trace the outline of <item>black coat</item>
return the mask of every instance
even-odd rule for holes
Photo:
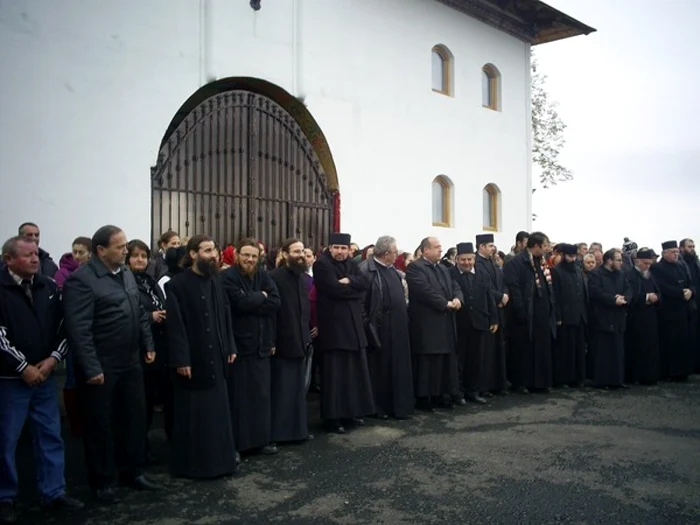
[[[368,286],[367,279],[360,273],[358,265],[354,260],[336,261],[327,250],[317,260],[313,267],[314,283],[317,296],[316,308],[318,325],[318,342],[320,350],[353,350],[357,351],[368,346],[363,322],[363,299]],[[349,278],[351,284],[339,284],[339,280],[345,277]]]
[[[456,298],[463,302],[462,291],[446,267],[439,264],[435,265],[422,258],[407,266],[406,279],[409,290],[409,303],[410,337],[412,353],[417,354],[447,354],[455,351],[456,333],[456,318],[453,310],[448,309],[447,303]]]
[[[69,344],[77,364],[86,378],[91,378],[103,373],[104,369],[121,370],[141,365],[141,350],[155,351],[148,315],[141,304],[138,288],[132,272],[126,267],[121,267],[119,273],[114,274],[95,256],[71,274],[64,284],[63,295],[66,328]]]
[[[359,270],[366,279],[369,284],[369,289],[365,296],[364,307],[365,322],[372,326],[376,334],[380,333],[380,326],[385,302],[384,297],[384,283],[378,271],[378,264],[373,257],[371,257],[359,264]],[[389,271],[395,272],[401,281],[403,276],[392,266]]]
[[[241,273],[237,264],[222,273],[222,281],[228,297],[231,309],[233,330],[239,357],[255,356],[268,358],[275,343],[275,323],[277,312],[281,305],[280,295],[274,282],[267,271],[258,268],[250,279]]]
[[[49,278],[53,279],[55,275],[58,271],[58,267],[55,263],[47,251],[39,248],[39,259],[40,261],[39,274]]]
[[[34,365],[52,355],[59,362],[65,357],[67,348],[62,327],[63,319],[63,312],[60,293],[56,284],[53,280],[38,274],[33,279],[32,289],[33,307],[22,288],[9,273],[8,269],[5,265],[0,271],[0,377],[17,378],[28,365]]]
[[[575,263],[569,266],[565,264],[561,263],[551,269],[553,289],[555,294],[555,302],[557,306],[557,318],[563,325],[582,326],[588,324],[588,293],[586,283],[583,276],[583,270]]]
[[[463,297],[463,306],[457,313],[457,325],[467,324],[480,331],[488,331],[490,326],[499,323],[498,311],[493,293],[491,280],[487,274],[480,269],[476,269],[472,279],[472,286],[469,285],[469,276],[461,271],[456,265],[448,270],[461,289]]]
[[[509,294],[508,286],[505,280],[504,273],[495,264],[491,259],[488,259],[477,254],[475,263],[477,272],[483,272],[487,274],[491,280],[492,286],[492,292],[497,306],[501,303],[504,294]]]
[[[673,320],[682,316],[689,316],[691,312],[691,305],[692,301],[686,301],[683,296],[683,289],[691,289],[693,293],[693,298],[696,298],[697,291],[691,282],[690,273],[688,266],[679,262],[673,264],[662,259],[651,266],[651,271],[661,292],[662,296],[660,303],[659,313],[661,319]]]
[[[625,331],[626,323],[626,310],[624,306],[616,306],[615,295],[623,295],[629,303],[632,299],[632,289],[623,271],[611,271],[602,266],[589,274],[589,285],[588,289],[591,305],[591,317],[590,322],[592,330],[610,333],[621,333]]]
[[[310,310],[309,287],[306,281],[308,277],[304,274],[298,274],[286,267],[279,267],[269,273],[269,277],[273,280],[277,288],[281,302],[281,306],[277,312],[276,319],[276,356],[287,358],[304,358],[306,354],[306,348],[311,343],[310,326]]]
[[[178,388],[198,390],[211,388],[216,384],[217,376],[226,376],[228,369],[227,362],[228,356],[237,353],[232,328],[230,308],[220,277],[206,278],[199,276],[190,269],[175,276],[166,284],[166,309],[168,318],[166,329],[168,341],[168,363],[171,368],[191,367],[191,380],[176,375]],[[202,294],[202,285],[208,285],[213,282],[212,309],[202,305],[207,296]],[[206,331],[213,317],[216,334]],[[214,342],[210,343],[210,338],[214,338]]]
[[[153,277],[145,272],[134,273],[140,296],[141,304],[148,315],[156,353],[156,361],[150,364],[143,364],[150,368],[161,368],[166,366],[168,353],[167,346],[166,321],[158,323],[154,322],[152,312],[165,309],[165,298],[162,290]],[[141,349],[145,352],[145,348]]]
[[[531,265],[528,251],[524,250],[509,261],[504,267],[504,279],[509,292],[510,301],[506,310],[510,326],[516,326],[525,327],[529,338],[533,338],[534,299],[537,289],[534,271]],[[552,289],[548,295],[550,303],[550,313],[549,326],[553,337],[556,337],[557,320],[556,315],[556,301]],[[545,283],[540,283],[544,286],[549,286]]]

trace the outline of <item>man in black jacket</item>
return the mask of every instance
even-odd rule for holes
[[[694,240],[687,238],[680,241],[680,252],[682,261],[686,264],[690,276],[690,280],[697,293],[700,293],[700,260],[697,255]],[[694,373],[700,373],[700,301],[697,297],[693,297],[694,304],[691,308],[691,338],[692,352],[694,355]]]
[[[270,357],[274,351],[275,336],[274,321],[281,302],[275,283],[259,263],[260,251],[259,243],[252,239],[244,239],[238,243],[235,264],[222,273],[222,280],[230,305],[234,338],[238,353],[228,385],[235,441],[238,452],[261,452],[265,454],[274,454],[278,451],[271,439]]]
[[[583,270],[577,264],[577,246],[572,244],[560,244],[560,251],[562,257],[561,262],[551,270],[557,313],[558,326],[556,342],[553,346],[553,380],[555,385],[564,387],[573,386],[582,387],[585,379],[586,345],[585,335],[588,321],[587,316],[588,303],[587,288],[583,276]]]
[[[275,352],[271,359],[271,427],[272,441],[277,443],[308,440],[313,438],[308,431],[306,376],[310,367],[312,334],[310,328],[309,276],[306,274],[307,266],[303,243],[298,239],[287,239],[281,246],[282,260],[280,266],[269,273],[269,277],[274,281],[280,297],[281,306],[276,315],[276,339],[274,343]]]
[[[37,273],[40,263],[37,245],[33,239],[17,236],[6,241],[2,249],[3,267],[0,271],[0,523],[13,523],[18,517],[14,504],[19,489],[15,462],[15,450],[25,422],[29,419],[33,428],[38,491],[43,506],[65,510],[75,510],[83,507],[82,503],[65,496],[64,454],[56,384],[53,374],[56,365],[66,357],[67,346],[62,334],[63,315],[60,294],[54,281]]]
[[[57,266],[51,257],[48,252],[39,247],[40,241],[40,229],[35,223],[29,222],[25,222],[19,226],[17,235],[32,239],[36,244],[38,248],[39,260],[39,267],[38,274],[53,279],[58,270]]]
[[[484,404],[486,400],[479,396],[481,389],[481,374],[486,334],[494,334],[499,328],[499,318],[490,278],[486,272],[475,270],[476,255],[471,242],[457,244],[457,265],[449,270],[451,275],[461,288],[464,301],[463,306],[457,313],[457,344],[458,350],[460,386],[467,401]]]
[[[140,302],[137,284],[132,273],[124,264],[127,251],[127,241],[124,232],[116,226],[107,225],[97,230],[92,239],[92,259],[69,276],[64,286],[65,323],[70,346],[75,356],[77,381],[85,420],[84,441],[89,484],[97,500],[113,504],[117,499],[113,486],[115,474],[115,459],[118,458],[121,482],[141,490],[154,490],[159,487],[143,475],[142,466],[145,461],[145,443],[146,413],[140,347],[146,350],[145,362],[149,363],[156,360],[149,319]]]

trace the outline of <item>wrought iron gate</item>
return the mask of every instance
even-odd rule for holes
[[[184,237],[203,233],[211,236],[222,245],[238,241],[243,236],[261,240],[269,246],[278,246],[286,237],[298,237],[307,245],[316,249],[325,242],[333,225],[333,196],[329,190],[326,176],[312,146],[295,120],[278,104],[265,96],[247,91],[233,90],[215,95],[207,99],[190,112],[161,147],[156,166],[151,169],[152,185],[152,238],[154,246],[161,233],[172,229]]]

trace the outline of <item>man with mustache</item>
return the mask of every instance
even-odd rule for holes
[[[232,367],[232,375],[229,384],[229,397],[236,444],[238,452],[260,452],[264,454],[276,454],[278,450],[271,438],[271,393],[270,356],[275,353],[275,319],[281,303],[276,285],[259,261],[261,254],[260,243],[251,239],[243,239],[238,243],[236,263],[222,274],[223,283],[231,306],[232,324],[238,355],[237,363]]]
[[[307,262],[303,243],[299,239],[291,238],[282,243],[280,266],[269,273],[279,292],[282,307],[277,311],[275,352],[270,361],[271,367],[271,385],[272,441],[277,443],[308,440],[313,438],[308,431],[306,393],[306,376],[311,355],[310,349],[313,335],[310,326],[309,276],[306,274]]]
[[[234,473],[237,469],[236,457],[226,381],[237,353],[232,330],[230,310],[227,297],[219,276],[218,254],[212,239],[204,235],[195,235],[187,242],[186,270],[176,275],[166,284],[168,321],[167,330],[170,366],[176,370],[173,401],[174,407],[171,463],[172,475],[198,479],[209,479]]]

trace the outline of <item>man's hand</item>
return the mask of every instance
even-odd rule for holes
[[[492,324],[494,325],[490,325],[489,330],[491,334],[495,334],[498,330],[499,326],[498,324]]]
[[[152,312],[152,319],[154,323],[161,323],[166,320],[166,311],[164,310],[157,310]]]
[[[31,386],[35,386],[39,384],[46,379],[45,377],[37,366],[32,365],[28,365],[21,373],[21,377],[27,385]]]
[[[260,292],[263,294],[266,299],[268,296],[267,292],[265,291]]]
[[[447,302],[447,308],[451,310],[454,309],[454,302],[452,300]]]
[[[461,309],[462,305],[461,301],[458,299],[456,298],[452,300],[454,309],[457,310]]]
[[[274,356],[276,351],[276,347],[272,347],[270,351],[270,355]]]
[[[341,284],[346,284],[344,285],[350,284],[350,282],[349,278],[345,277],[340,279],[337,281]]]
[[[228,364],[233,364],[236,359],[237,355],[238,354],[230,354],[228,357]]]
[[[148,351],[146,354],[145,358],[145,362],[148,364],[150,364],[154,362],[156,357],[156,352],[154,351]]]
[[[502,300],[501,301],[500,306],[503,307],[507,306],[507,305],[509,301],[509,297],[507,294],[503,294]]]
[[[621,295],[616,295],[615,298],[615,304],[618,306],[626,305],[627,303],[626,299]]]
[[[44,379],[47,379],[53,372],[57,364],[57,360],[53,357],[48,358],[43,360],[36,365],[36,367],[41,373]]]
[[[311,329],[310,334],[311,338],[314,339],[318,336],[318,329],[319,328],[315,327]]]
[[[186,378],[191,379],[191,369],[190,365],[185,367],[180,367],[176,369],[177,374]]]
[[[94,385],[100,385],[104,384],[104,374],[102,373],[87,380],[87,384]]]
[[[647,300],[650,304],[654,304],[658,302],[659,300],[659,298],[657,294],[655,293],[651,293],[647,294]]]
[[[557,321],[557,326],[561,326],[562,325],[562,321]]]
[[[683,289],[683,293],[684,299],[685,301],[689,301],[692,297],[692,291],[689,289]]]

